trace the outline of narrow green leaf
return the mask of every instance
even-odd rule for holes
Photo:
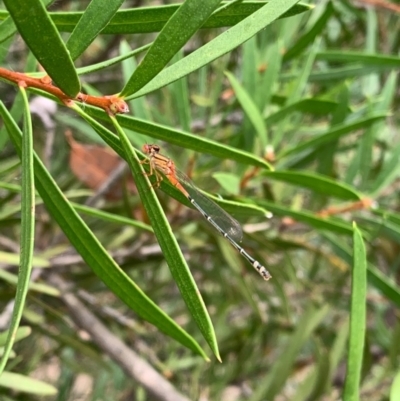
[[[390,165],[383,164],[381,174],[378,175],[377,179],[373,180],[372,185],[370,178],[375,175],[373,157],[375,142],[385,128],[385,121],[377,121],[370,126],[365,132],[359,143],[358,151],[354,161],[355,166],[350,165],[349,170],[354,170],[353,177],[356,172],[358,175],[359,188],[364,191],[370,186],[379,190],[379,186],[383,184],[387,187],[397,174],[398,170],[393,165],[393,161],[387,160]],[[378,101],[368,104],[368,110],[370,114],[380,112],[385,112],[389,114],[391,112],[393,97],[395,93],[396,89],[397,72],[392,71],[389,76],[382,90]],[[368,82],[375,82],[376,75],[374,74],[368,77]],[[374,93],[371,97],[376,96],[376,90],[371,88]],[[392,151],[395,155],[396,148]],[[390,150],[386,153],[391,154]],[[393,167],[391,171],[388,168]],[[367,84],[363,85],[364,89]],[[382,173],[386,174],[383,177]],[[373,83],[371,85],[376,86]]]
[[[318,167],[317,169],[318,173],[330,176],[335,175],[334,173],[336,164],[336,157],[338,150],[339,140],[335,140],[321,147],[308,156],[317,158],[318,163]],[[332,112],[332,116],[330,122],[330,126],[343,123],[346,119],[349,113],[349,88],[346,83],[342,85],[337,97],[337,103]],[[325,194],[315,201],[325,203]],[[342,181],[347,182],[342,177]]]
[[[387,210],[383,209],[374,209],[372,210],[374,214],[381,216],[386,220],[388,220],[400,226],[400,214],[398,213],[388,212]]]
[[[369,6],[366,10],[366,28],[365,49],[366,53],[372,54],[373,53],[377,53],[377,42],[378,42],[380,33],[379,32],[377,15],[375,9]],[[371,98],[377,95],[378,90],[380,85],[380,77],[375,73],[374,73],[362,78],[361,82],[363,95],[367,98]]]
[[[302,152],[302,151],[315,148],[321,145],[337,139],[343,136],[351,133],[356,130],[369,127],[371,123],[387,117],[386,114],[379,113],[374,115],[351,122],[352,123],[339,124],[333,127],[323,134],[309,140],[304,141],[299,144],[295,146],[286,148],[285,150],[278,154],[278,158],[286,157],[292,154]]]
[[[274,113],[267,116],[265,120],[268,125],[274,124],[295,112],[308,113],[312,115],[319,116],[323,116],[331,114],[335,109],[338,105],[338,103],[331,101],[322,99],[314,98],[306,98],[294,103],[284,106]],[[286,104],[288,103],[285,98],[282,103]]]
[[[297,326],[295,331],[287,341],[282,353],[276,360],[276,361],[264,382],[260,383],[254,394],[250,399],[251,401],[266,400],[273,400],[282,388],[292,369],[298,354],[313,332],[325,317],[329,310],[329,306],[324,305],[317,310],[314,306],[310,306],[305,312]]]
[[[311,366],[305,377],[303,377],[297,388],[295,393],[291,397],[291,401],[304,401],[310,399],[310,395],[317,382],[320,371],[319,372],[318,366]]]
[[[358,78],[362,76],[370,74],[374,72],[381,72],[395,70],[399,67],[392,66],[389,62],[388,64],[366,66],[358,65],[351,65],[343,67],[331,68],[327,70],[319,72],[313,72],[309,77],[309,82],[316,83],[327,83],[332,84],[332,81],[343,80],[350,78]],[[286,74],[280,74],[280,82],[287,82],[292,80],[298,76],[301,72],[301,70]]]
[[[91,268],[116,295],[131,308],[137,312],[139,316],[153,324],[163,332],[170,336],[201,356],[207,358],[198,343],[160,309],[155,304],[126,274],[115,262],[101,245],[95,236],[76,212],[47,171],[38,157],[34,153],[34,163],[36,186],[50,214],[59,225],[77,251]],[[0,113],[15,147],[20,155],[21,149],[21,133],[18,127],[13,121],[3,103],[0,101]]]
[[[0,27],[0,43],[2,43],[13,35],[17,30],[15,26],[14,22],[10,16],[9,16],[1,22]],[[42,0],[43,3],[46,7],[50,5],[55,0]]]
[[[203,191],[200,191],[210,198],[216,203],[231,214],[235,216],[243,216],[263,218],[267,219],[271,217],[271,212],[265,208],[258,205],[254,204],[254,200],[243,198],[239,201],[235,201],[223,199],[207,193]]]
[[[384,214],[383,219],[377,219],[373,216],[365,215],[360,217],[360,221],[376,232],[378,232],[380,235],[390,239],[400,244],[400,227],[397,223],[393,221],[393,214],[391,219],[386,217]]]
[[[281,216],[287,216],[291,217],[297,221],[303,222],[311,226],[320,230],[325,230],[334,232],[345,235],[352,235],[352,230],[351,225],[343,221],[331,219],[326,219],[318,217],[311,213],[307,211],[296,211],[274,203],[266,201],[262,201],[258,202],[260,206],[263,206],[272,213]]]
[[[4,352],[0,364],[0,377],[5,367],[14,343],[14,338],[19,325],[25,304],[26,296],[28,291],[32,266],[34,243],[35,211],[35,194],[34,177],[33,154],[33,140],[32,125],[28,99],[25,89],[20,86],[20,92],[22,96],[24,108],[23,115],[23,129],[21,159],[22,178],[21,211],[20,261],[15,301],[7,341],[4,347]]]
[[[374,179],[372,187],[369,192],[370,198],[377,198],[381,193],[383,191],[388,188],[393,181],[399,177],[400,171],[400,143],[388,152],[387,158],[384,162],[381,170],[378,176]]]
[[[395,282],[385,275],[378,269],[370,264],[368,264],[368,281],[384,295],[388,299],[399,307],[400,307],[400,289]],[[326,233],[321,234],[327,239],[335,251],[337,255],[351,265],[351,257],[352,259],[351,251],[343,244],[338,242],[337,236]]]
[[[124,1],[125,0],[92,0],[86,9],[73,31],[66,44],[67,48],[69,51],[72,59],[75,60],[80,56],[108,24]]]
[[[0,176],[5,175],[14,171],[19,167],[21,163],[19,159],[14,156],[3,160],[0,166]],[[21,190],[21,186],[14,184],[2,182],[0,182],[1,187],[4,188],[9,189],[12,191],[20,192]],[[0,132],[0,136],[1,134],[3,132]],[[7,135],[7,132],[4,133]]]
[[[366,331],[366,316],[367,266],[365,246],[363,240],[362,235],[354,222],[354,234],[353,238],[354,244],[353,257],[352,284],[350,320],[349,347],[347,364],[346,377],[343,394],[343,401],[359,401],[359,391],[364,348],[364,344]]]
[[[228,78],[230,82],[238,100],[246,115],[248,117],[257,133],[262,149],[265,150],[268,144],[267,128],[266,127],[262,116],[256,105],[249,94],[239,82],[234,75],[227,71],[225,71],[225,74]]]
[[[295,103],[300,100],[309,84],[308,82],[314,63],[316,54],[320,46],[321,38],[317,38],[314,43],[307,55],[303,64],[300,72],[291,85],[289,85],[289,91],[287,97],[287,104]],[[289,117],[281,122],[275,130],[272,143],[273,148],[277,148],[283,139],[286,134],[289,123],[291,123]]]
[[[226,173],[220,172],[221,173],[216,173],[212,174],[212,177],[217,180],[220,185],[228,194],[239,195],[240,189],[240,178],[238,175],[230,173]]]
[[[10,111],[11,114],[13,119],[18,122],[20,119],[22,115],[24,109],[23,106],[23,99],[19,91],[14,99],[14,101],[12,107]],[[6,128],[3,126],[0,130],[0,150],[4,147],[8,140],[8,136]]]
[[[4,371],[0,376],[0,387],[8,388],[9,389],[30,394],[35,394],[43,396],[53,395],[57,394],[57,389],[53,386],[39,380],[31,378],[27,376],[20,374]]]
[[[396,56],[390,56],[383,54],[379,54],[375,53],[371,54],[367,54],[363,52],[346,51],[340,50],[331,50],[317,53],[317,60],[326,61],[340,62],[347,63],[361,63],[366,66],[371,67],[377,66],[378,67],[400,68],[400,57]]]
[[[94,64],[79,68],[77,70],[78,75],[82,75],[105,69],[105,68],[109,67],[129,58],[131,58],[135,55],[140,53],[148,49],[153,43],[148,44],[140,47],[127,53],[122,54],[113,58],[108,59],[104,61]]]
[[[222,0],[204,0],[200,2],[197,0],[186,0],[167,22],[142,61],[122,90],[121,96],[127,96],[136,92],[144,86],[162,70],[172,58],[204,23]]]
[[[269,170],[273,168],[264,160],[250,153],[236,149],[208,139],[203,137],[165,126],[129,116],[117,115],[118,123],[123,127],[141,134],[166,141],[172,144],[196,151],[213,155],[217,157],[230,159],[242,163],[261,167]],[[107,115],[102,111],[93,107],[86,106],[84,111],[91,116],[103,120],[107,120]]]
[[[261,174],[271,179],[285,182],[310,189],[315,192],[332,197],[334,197],[345,200],[360,200],[363,196],[356,192],[351,186],[337,182],[325,176],[314,173],[290,171],[265,171]]]
[[[12,265],[19,265],[20,263],[20,255],[18,254],[11,253],[0,251],[0,260],[4,263]],[[33,256],[32,259],[32,266],[35,267],[50,267],[50,263],[48,260],[41,258]]]
[[[319,18],[312,27],[295,42],[286,52],[283,57],[283,61],[286,62],[296,57],[304,51],[316,38],[326,26],[328,21],[332,14],[334,10],[331,1],[329,1],[326,6],[325,10]]]
[[[103,220],[119,224],[128,225],[137,228],[146,230],[152,232],[152,227],[140,221],[134,220],[118,215],[111,213],[106,212],[97,209],[71,202],[71,205],[78,211],[84,214],[91,216],[96,217]]]
[[[190,95],[187,77],[184,77],[171,84],[170,88],[172,93],[172,100],[174,105],[174,109],[177,110],[177,121],[179,126],[185,131],[190,131],[191,124],[191,120]],[[181,49],[175,56],[172,61],[175,62],[181,60],[183,57],[183,52]]]
[[[1,44],[0,49],[0,64],[4,64],[4,62],[8,54],[8,51],[11,45],[12,45],[13,39],[11,36],[8,40],[7,38],[3,43],[0,43]],[[1,141],[1,136],[0,139]]]
[[[120,141],[119,137],[99,123],[99,122],[90,116],[87,112],[91,111],[89,107],[86,104],[84,112],[78,105],[74,110],[95,130],[108,146],[109,146],[122,158],[124,158],[124,152],[122,147]],[[109,117],[104,113],[100,112],[99,115],[105,120]],[[93,110],[97,110],[94,107]]]
[[[400,307],[400,289],[398,285],[392,280],[375,267],[371,265],[368,265],[368,279],[371,284],[376,288],[386,297],[399,307]]]
[[[165,69],[150,82],[132,96],[131,97],[139,97],[156,90],[206,65],[240,45],[249,39],[269,24],[277,19],[294,6],[299,0],[272,0],[257,11],[233,27],[223,33],[180,61]]]
[[[378,132],[376,128],[385,122],[381,120],[370,125],[365,131],[360,139],[359,144],[359,148],[358,150],[360,154],[358,168],[358,177],[360,182],[358,186],[359,189],[365,191],[369,180],[370,174],[373,169],[373,153],[374,149],[375,137]],[[373,113],[373,108],[374,107],[370,106],[371,114]]]
[[[328,374],[327,384],[326,388],[326,392],[329,393],[330,388],[334,388],[334,379],[338,368],[340,363],[344,358],[347,348],[347,344],[349,332],[349,322],[347,318],[344,321],[339,323],[336,327],[336,335],[333,344],[330,348],[330,353],[329,357],[330,363],[330,370]]]
[[[107,34],[128,34],[158,32],[162,30],[166,23],[177,10],[181,4],[171,4],[167,5],[160,5],[156,7],[144,7],[120,10],[110,22],[102,33]],[[222,7],[212,14],[202,27],[206,29],[211,28],[227,27],[235,25],[265,5],[268,1],[244,1],[225,8]],[[83,12],[54,12],[50,14],[58,29],[62,32],[72,32]],[[304,3],[295,5],[278,18],[287,18],[300,13],[310,10],[311,6]],[[223,2],[222,5],[229,5],[230,2]]]
[[[150,191],[151,185],[145,175],[135,151],[126,135],[115,118],[112,118],[114,125],[118,131],[121,142],[124,149],[127,161],[135,177],[135,181],[141,198],[159,243],[174,279],[189,310],[196,322],[205,339],[216,357],[220,360],[218,346],[213,326],[203,300],[184,258],[170,226],[155,194],[154,190]]]
[[[258,84],[259,74],[257,70],[258,58],[258,52],[257,37],[254,36],[243,44],[241,59],[242,59],[240,71],[241,77],[241,84],[236,80],[236,88],[231,84],[234,91],[238,90],[236,97],[241,107],[245,112],[240,131],[241,133],[240,145],[243,150],[250,150],[254,149],[254,142],[255,138],[258,133],[255,129],[254,124],[249,118],[247,114],[247,110],[253,110],[257,113],[257,107],[253,104],[247,108],[243,107],[243,103],[245,103],[244,96],[249,97],[249,93],[252,96],[251,103],[256,103],[258,92],[263,91]],[[261,146],[257,143],[257,147],[262,151],[266,146],[266,141]],[[259,126],[264,126],[264,121],[259,117]],[[262,106],[258,109],[262,111]],[[240,96],[243,92],[243,96]]]
[[[9,17],[0,23],[0,43],[4,44],[3,42],[12,37],[15,33],[16,32],[16,28],[14,22],[11,17]]]
[[[134,99],[129,102],[129,106],[132,114],[141,119],[151,121],[153,120],[151,113],[151,108],[147,101],[148,100],[145,97]],[[129,78],[137,67],[136,59],[133,57],[128,58],[130,59],[125,59],[122,63],[123,79],[125,83]],[[121,56],[122,55],[131,53],[131,48],[126,40],[121,41],[119,48]]]
[[[394,377],[390,390],[390,401],[396,401],[400,399],[400,371],[398,371]]]
[[[71,58],[66,47],[59,34],[56,27],[47,13],[45,7],[40,0],[3,0],[20,33],[29,48],[54,82],[61,90],[71,97],[75,97],[80,90],[80,82]]]
[[[316,342],[318,352],[316,356],[317,356],[316,375],[314,386],[312,391],[307,398],[309,400],[316,400],[320,399],[324,396],[326,388],[329,382],[329,375],[331,367],[330,363],[329,352],[330,351],[317,337]]]
[[[56,297],[60,295],[58,290],[50,285],[33,282],[28,282],[28,290]],[[10,284],[17,287],[21,281],[20,277],[4,269],[0,269],[0,279],[1,279]],[[17,289],[17,295],[19,290]]]
[[[258,80],[259,74],[257,70],[259,52],[258,45],[257,37],[254,36],[244,43],[242,47],[241,79],[240,80],[241,84],[239,83],[239,79],[236,79],[236,75],[240,75],[238,70],[238,74],[233,75],[229,70],[225,70],[224,73],[229,79],[231,75],[242,90],[242,86],[248,97],[251,94],[253,97],[252,101],[254,101],[257,91],[263,90],[265,88],[258,88]],[[225,73],[228,72],[228,75]]]
[[[264,62],[268,67],[260,80],[258,90],[258,95],[256,101],[259,110],[263,110],[265,106],[270,104],[275,87],[278,83],[278,78],[282,63],[283,43],[279,40],[269,46],[268,51],[263,59]],[[270,122],[270,121],[268,117],[265,121],[267,128]]]
[[[17,331],[16,331],[14,340],[17,342],[29,336],[32,332],[32,331],[31,327],[27,326],[19,326]],[[8,329],[7,331],[0,333],[0,346],[4,346],[4,343],[5,345],[8,334]]]
[[[321,45],[322,40],[323,39],[319,37],[315,39],[313,44],[307,53],[305,61],[302,65],[301,72],[295,80],[294,86],[292,84],[292,89],[289,93],[287,97],[287,103],[294,103],[300,100],[303,96],[309,83],[309,79],[312,72],[313,67],[315,60],[316,55]]]

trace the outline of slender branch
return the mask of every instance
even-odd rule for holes
[[[11,71],[0,67],[0,78],[1,78],[19,85],[23,84],[27,88],[31,87],[40,89],[57,97],[63,103],[67,106],[71,105],[72,101],[77,101],[98,107],[110,114],[124,114],[130,111],[127,104],[122,98],[117,95],[103,96],[92,96],[79,92],[75,98],[71,98],[63,92],[57,87],[53,85],[50,76],[45,76],[41,78],[35,78],[23,73]]]

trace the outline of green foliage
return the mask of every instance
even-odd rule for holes
[[[303,3],[293,0],[247,1],[187,0],[181,4],[154,5],[149,0],[142,8],[121,8],[122,0],[79,2],[60,4],[37,0],[22,1],[6,0],[0,14],[0,161],[0,264],[0,332],[0,399],[74,399],[74,387],[83,372],[91,378],[87,399],[121,399],[130,393],[136,399],[235,399],[229,392],[238,392],[237,399],[262,400],[397,400],[399,389],[399,264],[400,223],[398,186],[400,143],[397,127],[398,83],[399,16],[382,9],[359,9],[346,0]],[[166,154],[221,206],[243,223],[243,247],[270,270],[273,279],[265,283],[245,261],[194,209],[186,197],[166,179],[157,186],[141,151],[143,143],[158,143]],[[94,180],[90,159],[100,171],[107,162],[97,152],[100,144],[127,161],[136,185],[126,178],[109,199],[98,185],[82,191],[83,172]],[[100,96],[118,93],[129,103],[130,114],[112,116],[90,103],[73,100],[82,86],[87,94]],[[65,97],[59,98],[45,86],[33,88],[7,78],[6,72],[23,71],[46,82],[40,64]],[[68,156],[77,150],[65,138],[66,129],[82,145],[87,165],[77,172]],[[47,377],[44,368],[54,360],[57,378]],[[88,312],[77,300],[78,294],[90,308]],[[39,108],[33,107],[36,95],[42,96]],[[142,356],[128,353],[125,343]],[[144,380],[152,374],[157,384]],[[116,171],[106,173],[110,181]]]

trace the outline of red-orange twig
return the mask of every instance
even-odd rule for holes
[[[340,206],[335,206],[329,207],[318,212],[316,215],[320,217],[328,217],[332,215],[342,214],[342,213],[359,210],[368,209],[372,207],[373,203],[374,203],[372,199],[368,198],[365,198],[358,201],[348,204]]]
[[[48,76],[41,78],[33,78],[23,73],[11,71],[0,67],[0,77],[18,85],[40,89],[55,96],[62,101],[65,105],[69,106],[73,100],[81,102],[101,108],[110,114],[123,114],[129,112],[129,109],[127,104],[122,98],[117,95],[103,96],[93,96],[84,94],[80,92],[75,98],[71,98],[59,89],[58,87],[54,86]]]
[[[391,2],[383,0],[358,0],[358,3],[371,5],[377,7],[390,10],[395,12],[400,13],[400,6]]]
[[[248,182],[255,176],[256,176],[259,171],[260,171],[260,167],[253,167],[250,171],[245,174],[240,183],[240,190],[242,190],[246,187]]]
[[[328,208],[321,210],[315,214],[317,217],[326,218],[331,216],[359,210],[365,210],[369,209],[374,206],[374,201],[369,198],[364,198],[359,201],[353,202],[349,204],[328,207]],[[290,217],[284,217],[282,220],[282,226],[287,227],[294,225],[296,222],[296,220]]]

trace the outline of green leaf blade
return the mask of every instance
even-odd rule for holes
[[[17,289],[9,333],[2,358],[0,362],[0,377],[5,367],[8,359],[14,342],[15,335],[18,329],[25,303],[30,281],[32,266],[34,243],[35,213],[35,191],[34,178],[33,155],[33,139],[32,124],[27,94],[24,88],[20,88],[24,106],[23,117],[22,158],[22,185],[21,208],[21,225],[20,248],[20,260]]]
[[[67,47],[73,60],[77,59],[99,34],[108,24],[122,4],[124,0],[92,0],[75,27],[66,44]]]
[[[255,103],[253,101],[249,94],[245,89],[239,82],[234,75],[227,71],[225,71],[225,74],[228,78],[230,82],[238,100],[245,113],[251,122],[253,126],[256,131],[261,144],[263,150],[264,152],[268,144],[267,129],[263,118]]]
[[[273,180],[276,180],[289,183],[294,185],[304,187],[323,195],[329,194],[329,196],[336,197],[340,199],[357,201],[362,199],[362,195],[358,193],[350,186],[343,183],[336,182],[328,177],[314,173],[291,171],[266,171],[261,174]]]
[[[161,5],[154,7],[144,7],[120,10],[101,33],[105,34],[130,34],[160,32],[167,22],[180,6],[179,4],[170,4],[168,5]],[[212,28],[228,27],[235,25],[259,9],[268,2],[265,1],[243,1],[216,12],[211,15],[201,28],[207,29]],[[81,17],[82,12],[51,12],[50,15],[60,32],[72,32]],[[300,3],[292,7],[279,18],[287,18],[294,15],[305,12],[310,10],[311,6]],[[225,5],[229,3],[225,2],[221,3]]]
[[[271,1],[236,25],[220,35],[185,58],[164,70],[151,81],[130,97],[139,97],[156,90],[200,68],[237,47],[252,37],[258,32],[290,10],[299,0],[271,0]]]
[[[32,52],[54,82],[62,91],[71,97],[75,97],[80,90],[80,82],[71,58],[66,47],[59,34],[56,27],[49,16],[44,6],[40,0],[5,0],[4,2],[19,32]],[[29,14],[26,10],[29,9]]]
[[[172,144],[200,152],[211,154],[217,157],[224,158],[228,158],[244,164],[254,165],[268,170],[272,169],[269,163],[259,157],[247,152],[219,143],[215,141],[163,125],[154,123],[134,117],[120,115],[116,117],[121,126],[128,129],[147,136],[166,141]],[[86,111],[90,116],[104,120],[107,120],[108,116],[102,111],[93,107],[86,106]],[[120,144],[116,145],[120,148]]]
[[[330,128],[326,133],[318,136],[309,140],[304,141],[299,145],[291,147],[286,148],[285,150],[278,154],[278,158],[286,157],[293,154],[299,153],[303,151],[316,148],[322,145],[338,139],[345,135],[349,134],[355,130],[364,128],[368,128],[370,124],[376,121],[381,120],[387,117],[387,115],[382,113],[376,113],[376,114],[363,118],[357,120],[349,123],[339,124]]]
[[[8,388],[13,390],[22,392],[30,394],[34,394],[44,396],[48,396],[57,394],[57,390],[55,387],[44,382],[21,374],[5,371],[0,376],[0,387]]]
[[[344,401],[355,401],[359,399],[359,391],[366,330],[366,306],[367,284],[367,270],[366,251],[361,233],[354,222],[354,232],[353,239],[354,247],[353,260],[352,283],[351,306],[350,319],[349,349],[345,384],[343,394]]]
[[[149,191],[150,183],[145,177],[144,172],[140,166],[140,162],[136,155],[135,151],[124,132],[114,120],[120,136],[121,143],[124,149],[128,163],[135,176],[135,180],[142,200],[145,207],[163,253],[176,283],[187,306],[209,346],[220,361],[220,357],[214,329],[211,320],[200,293],[183,256],[181,252],[171,228],[167,221],[154,191]]]
[[[200,2],[196,0],[186,0],[168,21],[151,47],[148,51],[144,59],[132,75],[122,91],[120,96],[127,96],[136,92],[140,89],[159,73],[172,58],[183,46],[194,33],[201,27],[222,0],[204,0]]]

